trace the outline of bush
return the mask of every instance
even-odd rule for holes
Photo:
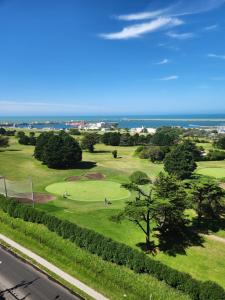
[[[218,285],[210,281],[202,282],[192,278],[191,276],[173,269],[153,259],[141,252],[121,243],[115,241],[89,229],[83,228],[66,220],[62,220],[56,217],[39,210],[26,205],[15,202],[0,195],[0,207],[12,217],[35,223],[40,223],[44,225],[51,231],[56,233],[60,236],[73,242],[78,246],[85,249],[91,253],[95,254],[107,261],[128,267],[138,273],[143,273],[150,274],[159,280],[163,281],[172,287],[184,292],[194,300],[225,300],[225,291]]]
[[[205,160],[212,161],[217,161],[224,160],[225,158],[225,153],[224,151],[216,150],[210,150],[206,157],[205,156]]]
[[[112,153],[113,158],[115,158],[115,160],[118,156],[118,151],[117,150],[113,150]]]
[[[219,286],[213,282],[209,281],[205,281],[207,282],[203,282],[201,286],[200,295],[199,299],[201,300],[205,300],[205,299],[209,300],[213,300],[217,299],[224,300],[225,298],[225,294],[223,288]]]
[[[139,185],[144,185],[150,182],[150,180],[147,174],[141,171],[135,171],[137,172],[133,172],[130,176],[130,178],[129,176],[131,182],[136,184]]]
[[[1,136],[0,134],[0,147],[4,147],[4,148],[9,146],[9,138],[5,136]]]

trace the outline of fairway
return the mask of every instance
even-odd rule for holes
[[[225,177],[225,168],[205,168],[198,170],[198,174],[209,176],[217,178],[221,178]]]
[[[62,196],[66,192],[68,198],[72,200],[85,201],[93,201],[95,202],[100,201],[104,201],[105,198],[110,201],[125,199],[130,196],[130,192],[127,190],[121,187],[121,184],[115,182],[109,181],[78,181],[74,182],[61,182],[52,184],[46,187],[46,191],[50,193],[55,194]]]

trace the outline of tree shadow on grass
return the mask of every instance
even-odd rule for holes
[[[157,253],[157,247],[153,241],[151,241],[150,244],[150,249],[147,249],[146,244],[146,243],[141,242],[136,244],[136,246],[140,248],[141,250],[145,252],[153,255],[154,257]]]
[[[105,150],[95,150],[94,153],[97,154],[111,153],[113,151]]]
[[[167,232],[157,236],[159,241],[158,247],[160,251],[162,251],[167,254],[175,257],[177,254],[186,255],[186,251],[189,247],[193,246],[197,246],[204,247],[203,242],[204,244],[204,238],[197,231],[193,230],[192,226],[187,228],[186,228],[181,232]]]
[[[81,169],[91,169],[95,167],[96,167],[97,163],[96,165],[96,162],[90,161],[84,161],[80,162],[76,164],[76,168]]]
[[[80,161],[82,162],[78,162],[74,165],[67,167],[49,167],[50,169],[61,170],[70,170],[83,169],[87,169],[89,170],[97,166],[96,162],[88,161]],[[47,165],[44,163],[42,163],[42,165]]]
[[[192,228],[197,232],[204,234],[216,233],[217,232],[220,230],[225,230],[225,215],[221,215],[223,216],[216,218],[216,217],[213,219],[203,219],[199,222],[197,218],[194,219],[193,222]]]

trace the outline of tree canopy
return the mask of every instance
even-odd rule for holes
[[[73,139],[70,135],[64,132],[61,132],[58,134],[51,132],[43,133],[38,137],[34,153],[35,158],[42,161],[46,165],[51,168],[72,168],[76,166],[76,164],[82,160],[82,151],[77,141]]]
[[[176,146],[175,146],[173,150],[167,154],[164,160],[164,167],[167,172],[171,175],[173,175],[180,179],[183,179],[190,178],[192,174],[197,167],[197,165],[194,159],[193,153],[191,152],[187,149],[185,144],[180,144]]]

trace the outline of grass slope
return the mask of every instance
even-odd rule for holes
[[[42,225],[34,224],[11,218],[0,210],[0,232],[11,238],[22,245],[28,248],[70,274],[104,294],[111,299],[119,300],[125,298],[131,300],[142,299],[162,300],[166,299],[171,300],[189,300],[189,298],[181,293],[169,287],[165,284],[148,275],[136,274],[127,268],[110,263],[104,261],[98,257],[87,252],[77,247],[72,243],[59,237],[54,233],[50,232]]]
[[[159,164],[153,164],[147,160],[142,160],[133,156],[136,147],[115,147],[100,145],[96,145],[96,153],[84,153],[83,160],[85,161],[76,170],[52,170],[43,165],[32,157],[33,151],[33,147],[19,145],[14,137],[12,138],[10,148],[0,151],[0,173],[11,179],[23,179],[32,174],[35,191],[45,192],[46,186],[59,182],[63,182],[67,177],[78,175],[79,176],[91,172],[99,172],[106,175],[106,180],[116,182],[119,184],[128,182],[128,177],[133,171],[140,170],[145,172],[153,179],[164,167]],[[144,237],[141,231],[133,224],[127,221],[120,223],[113,223],[110,219],[111,216],[117,214],[124,204],[124,200],[118,200],[113,202],[111,206],[105,207],[103,201],[98,202],[88,201],[75,201],[62,199],[62,196],[58,196],[56,200],[39,206],[41,208],[59,217],[64,218],[81,226],[95,230],[120,242],[125,243],[133,247],[137,247],[137,243],[144,242]],[[222,262],[225,258],[225,245],[215,241],[211,241],[206,240],[201,247],[191,247],[187,249],[186,254],[180,254],[174,257],[162,253],[157,255],[156,258],[179,270],[187,272],[191,274],[196,278],[204,280],[209,279],[214,280],[225,287],[225,268]],[[198,171],[208,168],[220,168],[225,171],[225,161],[219,162],[200,162],[198,165]],[[113,159],[110,151],[118,149],[118,153],[121,158]],[[218,235],[225,237],[225,231],[221,230]]]

